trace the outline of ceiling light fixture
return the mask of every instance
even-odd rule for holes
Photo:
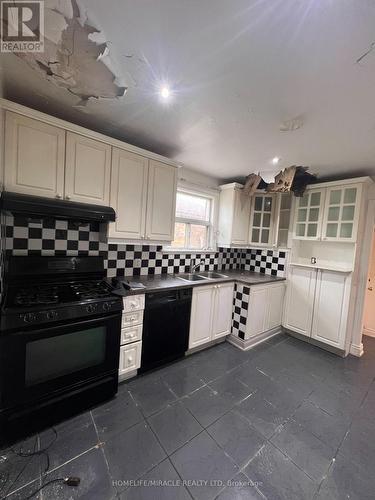
[[[162,86],[160,90],[160,94],[163,99],[168,99],[170,97],[171,93],[171,92],[168,86]]]
[[[275,157],[272,159],[272,163],[273,165],[277,165],[279,163],[280,159],[279,157]]]

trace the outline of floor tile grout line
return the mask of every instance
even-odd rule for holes
[[[147,422],[149,426],[151,431],[154,435],[157,441],[165,453],[166,457],[154,467],[154,468],[165,460],[169,460],[181,481],[183,480],[179,473],[175,467],[173,462],[170,457],[174,452],[170,455],[168,452],[165,448],[154,430],[149,422]],[[141,476],[142,477],[146,474],[152,470],[151,468],[150,470]],[[205,430],[203,428],[202,430],[198,435]],[[188,443],[184,443],[181,447],[186,446],[184,445]],[[188,490],[188,487],[184,489]],[[190,490],[189,493],[190,495]]]

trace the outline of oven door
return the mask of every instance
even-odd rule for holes
[[[21,331],[3,335],[0,340],[1,371],[1,408],[5,409],[17,405],[36,401],[78,388],[89,382],[109,374],[114,374],[118,373],[119,352],[121,328],[121,313],[110,316],[75,322],[61,326],[50,327],[32,331]]]

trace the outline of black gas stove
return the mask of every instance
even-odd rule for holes
[[[0,428],[7,429],[7,438],[15,431],[22,429],[25,433],[29,433],[88,407],[114,394],[117,390],[119,353],[121,326],[122,299],[112,293],[112,286],[106,281],[102,257],[11,257],[5,264],[5,292],[2,306],[0,342]]]
[[[22,327],[43,325],[122,310],[122,302],[118,297],[112,294],[112,287],[104,278],[103,261],[101,257],[13,257],[6,263],[6,290],[1,319],[1,331],[4,332]]]

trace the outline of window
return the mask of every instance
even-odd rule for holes
[[[182,191],[178,191],[176,201],[175,236],[175,238],[171,245],[172,248],[176,248],[198,250],[207,249],[210,245],[210,240],[212,232],[212,198],[205,196]]]

